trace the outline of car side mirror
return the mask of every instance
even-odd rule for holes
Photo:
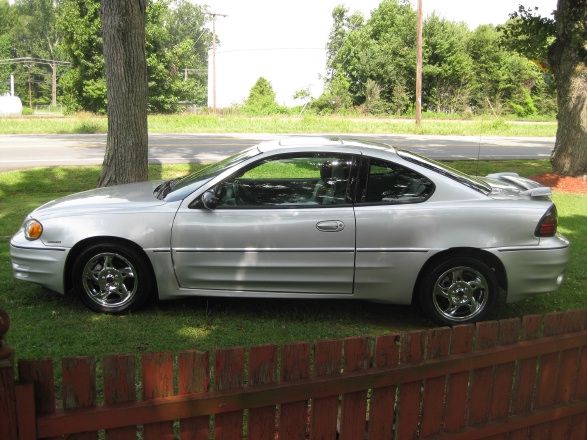
[[[205,209],[212,210],[216,208],[219,202],[219,200],[212,190],[208,190],[202,194],[201,199],[202,204]]]

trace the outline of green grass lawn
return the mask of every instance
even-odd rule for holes
[[[8,239],[17,229],[25,214],[43,202],[77,191],[92,188],[98,180],[99,167],[56,168],[0,173],[0,308],[7,310],[13,319],[7,342],[16,348],[18,357],[25,358],[50,356],[56,359],[68,355],[98,355],[115,352],[133,352],[195,348],[206,350],[224,346],[261,344],[343,337],[353,335],[378,335],[393,331],[427,327],[432,325],[410,307],[375,304],[366,302],[247,299],[214,299],[198,298],[159,303],[135,313],[121,316],[100,315],[89,311],[74,297],[62,297],[30,284],[13,280],[9,263]],[[573,308],[584,307],[587,300],[587,255],[584,250],[587,245],[587,196],[558,193],[554,197],[559,209],[561,231],[573,241],[572,256],[566,282],[558,293],[537,296],[525,302],[501,307],[494,317],[499,318]],[[514,170],[523,175],[536,174],[550,169],[547,161],[496,161],[479,163],[480,175],[492,171]],[[170,165],[162,168],[158,166],[151,167],[151,178],[175,177],[196,169],[199,165]],[[468,162],[452,162],[454,166],[466,171],[475,171],[478,165]]]
[[[468,120],[434,119],[424,119],[421,127],[417,127],[413,121],[400,119],[350,116],[327,116],[305,115],[301,117],[295,116],[261,116],[194,114],[187,115],[149,115],[149,131],[153,133],[362,133],[464,135],[543,136],[554,136],[556,132],[556,121],[517,121],[485,117]],[[53,134],[76,133],[105,133],[107,129],[107,117],[87,114],[46,118],[40,117],[0,118],[0,134],[32,134],[49,133]]]

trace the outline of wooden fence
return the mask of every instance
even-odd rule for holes
[[[11,348],[0,344],[0,440],[48,438],[97,439],[103,429],[107,439],[225,439],[276,440],[303,439],[513,439],[585,439],[587,435],[587,311],[566,312],[428,330],[381,336],[374,339],[364,337],[295,343],[279,347],[272,345],[219,349],[211,353],[193,351],[154,353],[109,355],[98,362],[92,357],[69,357],[61,360],[61,378],[54,378],[52,359],[19,360],[17,381]],[[8,327],[8,317],[0,311],[0,342]]]

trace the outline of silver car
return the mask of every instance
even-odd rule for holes
[[[482,178],[469,176],[426,158],[385,145],[328,138],[301,137],[260,144],[185,177],[163,182],[147,182],[96,189],[54,200],[32,211],[11,241],[10,251],[15,278],[43,285],[59,293],[75,292],[88,307],[99,312],[119,313],[139,307],[155,294],[161,299],[195,296],[222,297],[360,299],[401,304],[417,303],[426,315],[442,325],[478,321],[495,307],[498,296],[506,292],[508,302],[559,288],[569,256],[569,242],[557,233],[557,214],[548,189],[513,173],[500,173]]]

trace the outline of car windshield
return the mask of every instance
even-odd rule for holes
[[[205,182],[215,177],[225,170],[253,156],[260,154],[259,150],[255,147],[253,147],[205,167],[182,178],[169,180],[158,186],[155,190],[157,198],[161,199],[165,198],[167,194],[186,188],[198,182]]]
[[[398,155],[404,159],[411,162],[436,172],[459,182],[484,194],[488,194],[491,193],[491,188],[481,180],[450,167],[446,165],[415,153],[402,150],[398,150]]]

